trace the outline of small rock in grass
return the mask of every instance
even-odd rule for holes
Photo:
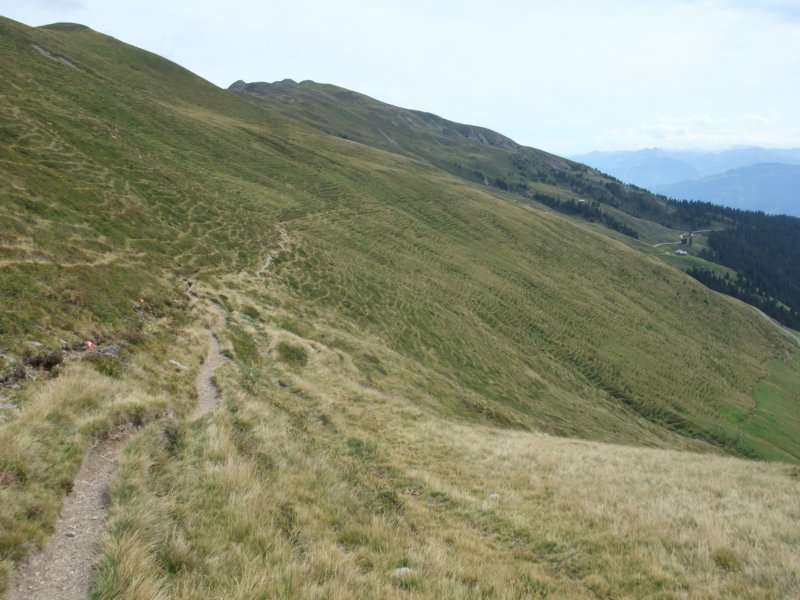
[[[95,350],[96,354],[105,356],[118,357],[120,350],[120,345],[111,343],[105,346],[100,347]]]
[[[169,364],[171,364],[182,370],[189,370],[190,368],[189,366],[179,362],[175,360],[169,360]]]
[[[393,577],[404,577],[410,575],[414,573],[413,569],[406,567],[397,567],[392,572]]]

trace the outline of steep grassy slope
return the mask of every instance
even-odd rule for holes
[[[582,166],[537,150],[521,146],[492,131],[451,122],[433,115],[391,106],[336,86],[305,82],[298,84],[288,80],[272,84],[236,82],[230,90],[260,98],[269,106],[324,131],[397,154],[419,158],[459,177],[490,183],[495,187],[530,191],[539,189],[564,199],[575,198],[579,192],[607,199],[612,204],[625,207],[629,193],[641,199],[639,212],[659,212],[664,202],[641,191],[630,190]],[[629,375],[634,379],[645,378],[651,399],[658,388],[664,389],[669,398],[643,409],[648,418],[669,422],[687,432],[698,433],[696,420],[684,421],[684,410],[670,408],[698,392],[705,402],[709,399],[707,373],[694,380],[690,364],[715,360],[719,353],[709,346],[697,347],[693,344],[677,343],[674,352],[689,360],[682,366],[657,358],[662,339],[657,334],[652,337],[652,349],[644,353],[654,359],[634,372],[629,364],[611,352],[597,352],[597,347],[581,342],[558,341],[557,352],[572,359],[578,354],[583,374],[617,399],[642,410],[629,383],[621,381]],[[616,308],[572,298],[548,306],[546,316],[537,315],[535,330],[546,331],[549,316],[581,335],[591,327],[586,321],[601,321],[610,330],[606,315]],[[601,279],[610,277],[609,263],[581,263],[579,257],[571,256],[565,261],[553,261],[543,271],[565,273],[577,268],[588,282],[594,273],[603,275],[594,282],[594,290],[602,287]],[[534,243],[523,234],[504,231],[505,242],[524,247],[527,257],[554,256],[545,248],[559,246],[562,238],[538,236]],[[457,364],[455,372],[478,375],[469,385],[478,386],[493,379],[475,364]],[[630,222],[647,237],[657,225],[607,207],[614,216]],[[657,275],[645,275],[639,282],[648,282],[665,299],[682,295],[669,284],[663,289]],[[642,344],[647,337],[646,329],[628,330],[621,337]],[[686,308],[678,301],[672,306],[679,320],[686,323]],[[625,290],[627,282],[611,278],[606,280],[615,291]],[[652,385],[659,372],[670,373],[662,385]],[[516,327],[514,315],[499,319],[500,323]],[[469,229],[479,231],[487,224],[480,217]],[[730,432],[715,439],[717,443],[732,443]],[[676,371],[687,374],[683,383],[674,383]],[[548,330],[542,337],[549,342],[560,336]],[[514,332],[504,331],[504,339],[522,336],[516,328]],[[440,217],[429,212],[426,222],[435,223]],[[447,316],[438,315],[433,323],[447,323]],[[555,288],[566,289],[565,279],[555,282]],[[514,300],[507,298],[499,306],[514,306]],[[543,283],[530,280],[529,284],[541,290]],[[469,290],[469,283],[460,283],[458,291]],[[491,240],[497,231],[479,234]],[[609,341],[604,349],[615,348],[615,341]],[[379,265],[373,265],[370,272],[380,272]],[[484,281],[476,281],[477,286],[485,290]],[[477,257],[469,257],[469,262],[474,265]],[[502,298],[502,292],[493,291],[497,298]]]
[[[797,565],[781,557],[789,537],[769,548],[779,566],[768,574],[758,561],[720,584],[711,551],[688,552],[679,570],[631,584],[624,568],[625,544],[608,547],[609,563],[621,571],[612,581],[590,580],[600,539],[574,532],[556,542],[526,524],[538,503],[527,483],[521,487],[527,499],[503,514],[463,487],[469,477],[493,487],[494,461],[481,462],[474,472],[458,471],[457,452],[436,444],[458,433],[489,454],[502,451],[501,439],[556,448],[561,442],[529,430],[607,442],[798,460],[791,427],[769,427],[773,415],[797,415],[791,390],[798,363],[786,361],[793,344],[763,318],[599,232],[448,173],[425,161],[326,134],[251,99],[218,89],[174,64],[79,26],[61,25],[34,30],[3,19],[0,23],[0,279],[2,368],[20,389],[5,388],[2,430],[14,442],[0,449],[3,520],[0,554],[5,575],[47,531],[84,447],[116,422],[167,418],[136,437],[114,487],[113,515],[97,586],[99,597],[319,596],[357,583],[364,595],[409,589],[431,596],[529,595],[539,584],[580,597],[598,585],[629,594],[701,584],[707,589],[763,589],[773,581],[797,590]],[[220,413],[188,426],[181,420],[191,401],[191,378],[202,353],[200,332],[211,301],[226,311],[226,325],[219,333],[231,361],[220,374],[225,400]],[[127,342],[120,357],[90,361],[77,353],[54,381],[18,379],[20,363],[42,380],[40,353],[88,336]],[[778,499],[757,498],[756,509],[784,501],[795,485],[789,467],[771,466],[764,477]],[[729,548],[739,530],[719,542],[724,564],[747,565],[760,542]],[[92,390],[74,413],[65,409],[61,387],[84,377]],[[490,572],[469,575],[497,547],[509,566],[490,586]],[[410,560],[422,579],[388,581],[385,569]],[[352,569],[341,575],[326,553],[338,546]],[[27,475],[24,466],[40,455],[60,467],[49,479],[41,460]],[[779,390],[768,411],[762,408],[771,373]],[[264,559],[286,568],[275,588]],[[574,543],[585,556],[574,569],[568,559]],[[640,533],[642,553],[652,550],[655,537]],[[735,472],[751,473],[748,463],[731,461]],[[614,531],[611,515],[598,531]],[[417,445],[427,461],[412,462]],[[679,465],[663,481],[674,482]],[[172,368],[169,359],[192,368]]]
[[[450,414],[487,418],[502,424],[617,440],[673,438],[670,429],[724,436],[723,405],[747,410],[752,389],[766,372],[764,362],[783,350],[783,340],[764,323],[666,268],[557,217],[497,199],[484,189],[461,183],[429,165],[316,132],[270,113],[266,108],[217,89],[166,61],[81,28],[61,26],[31,33],[6,24],[4,68],[30,67],[4,75],[13,84],[5,97],[5,191],[7,267],[6,305],[18,307],[18,318],[4,321],[3,340],[82,333],[68,328],[83,317],[95,327],[124,326],[132,302],[149,293],[156,308],[176,299],[175,274],[257,273],[268,255],[272,255],[265,273],[273,284],[291,291],[299,320],[314,323],[303,314],[324,307],[343,323],[379,337],[387,347],[420,363],[440,391],[431,401]],[[642,415],[656,426],[643,426]]]

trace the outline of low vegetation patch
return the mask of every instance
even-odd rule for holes
[[[302,346],[285,341],[280,341],[276,346],[276,352],[278,357],[281,361],[296,367],[301,367],[306,366],[308,359],[307,351]]]

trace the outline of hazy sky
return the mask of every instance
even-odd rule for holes
[[[312,80],[340,85],[396,105],[429,111],[453,120],[490,127],[522,143],[561,154],[649,147],[716,149],[735,145],[800,146],[800,0],[349,0],[215,1],[205,0],[0,0],[0,14],[33,26],[61,21],[78,22],[175,61],[224,88],[239,78],[247,81]]]

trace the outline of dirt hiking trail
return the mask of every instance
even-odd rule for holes
[[[197,420],[206,414],[216,409],[219,403],[219,390],[214,381],[213,376],[215,371],[225,360],[219,350],[219,345],[217,339],[213,333],[209,330],[208,332],[209,346],[206,357],[199,370],[196,381],[198,400],[196,405],[189,417],[190,422]]]
[[[32,554],[18,568],[15,580],[7,595],[7,600],[85,600],[89,595],[95,563],[106,518],[106,492],[123,447],[135,430],[129,427],[113,434],[90,449],[75,479],[72,492],[65,497],[53,534],[40,550]],[[217,339],[209,328],[207,332],[210,346],[196,378],[197,404],[188,418],[193,421],[216,409],[219,403],[219,391],[213,379],[214,371],[226,360],[220,353]],[[224,315],[218,310],[218,324],[224,324]]]
[[[65,499],[53,534],[41,550],[33,554],[18,568],[16,581],[7,596],[8,600],[85,600],[89,592],[99,541],[104,529],[106,508],[105,503],[107,486],[116,465],[121,450],[132,433],[131,429],[115,434],[99,443],[89,451],[74,481],[74,489]]]

